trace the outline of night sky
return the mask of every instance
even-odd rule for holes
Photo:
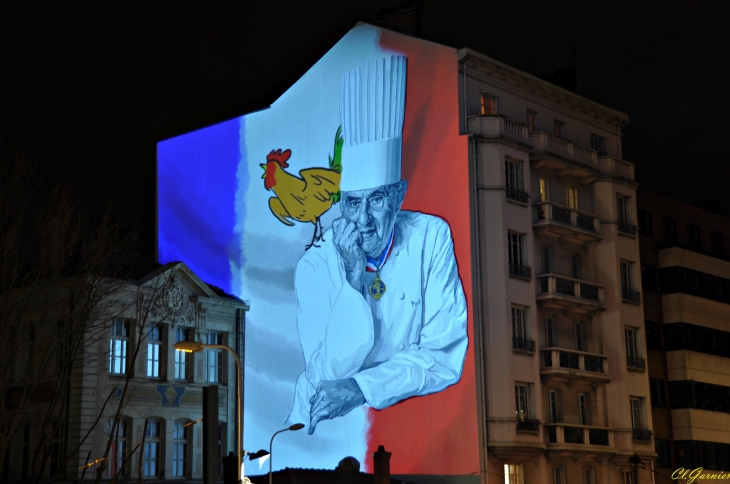
[[[23,2],[6,0],[0,4],[0,132],[5,148],[22,144],[39,167],[39,178],[47,187],[62,182],[84,197],[90,209],[112,202],[118,213],[136,221],[141,228],[147,253],[152,256],[155,218],[155,142],[268,106],[359,21],[374,23],[380,7],[398,5],[398,1],[351,2],[347,1],[251,2],[118,2]],[[730,166],[726,139],[730,130],[730,1],[675,2],[659,1],[482,1],[432,0],[425,5],[422,38],[458,48],[466,46],[530,73],[546,74],[569,65],[575,47],[579,94],[629,115],[631,122],[624,128],[624,159],[636,164],[636,178],[644,188],[684,201],[729,197]]]

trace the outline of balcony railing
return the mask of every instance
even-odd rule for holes
[[[594,215],[550,202],[540,202],[534,204],[536,212],[535,219],[536,223],[541,221],[556,222],[598,234],[599,232],[599,219]]]
[[[607,374],[607,356],[572,350],[557,348],[542,348],[543,364],[543,368],[561,368],[574,369],[589,372]]]
[[[618,223],[617,221],[618,230],[619,232],[633,236],[636,235],[637,227],[634,225],[627,222],[625,222],[619,221]]]
[[[646,363],[645,359],[633,356],[627,356],[627,367],[632,368],[644,370],[646,367]]]
[[[529,140],[528,135],[528,129],[526,125],[512,119],[497,115],[479,115],[468,118],[468,126],[470,131],[486,138],[507,138],[527,144]]]
[[[524,351],[533,352],[534,354],[535,348],[535,342],[532,340],[524,338],[518,338],[512,337],[513,345],[513,349],[516,349]]]
[[[651,431],[644,429],[633,429],[632,432],[632,436],[633,440],[646,441],[651,441],[651,435],[652,437]]]
[[[539,295],[548,294],[558,294],[577,298],[598,303],[603,303],[603,287],[580,280],[552,274],[546,274],[537,276],[538,280]]]
[[[639,302],[640,300],[640,294],[638,291],[622,288],[621,292],[622,294],[622,299],[629,301],[635,302]]]
[[[584,164],[597,169],[598,167],[598,159],[596,151],[581,145],[553,135],[545,132],[534,132],[529,134],[529,142],[533,147],[533,152],[545,152],[557,155],[564,158]]]
[[[523,203],[528,203],[529,197],[528,193],[520,189],[513,188],[507,187],[506,190],[506,198],[517,201]]]
[[[573,425],[561,423],[552,423],[550,424],[545,424],[547,439],[548,444],[577,444],[601,446],[607,447],[612,445],[611,439],[612,429],[608,428],[596,427],[581,425]]]
[[[632,180],[634,179],[634,165],[629,162],[611,157],[605,156],[600,156],[598,159],[598,166],[600,171]]]
[[[527,278],[531,278],[531,267],[518,264],[509,263],[509,273],[516,276]]]
[[[533,419],[520,419],[518,418],[516,426],[516,430],[529,431],[539,431],[539,424],[540,426],[539,420]]]

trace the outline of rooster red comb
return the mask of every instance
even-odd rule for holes
[[[291,155],[291,150],[289,149],[283,150],[279,149],[277,150],[272,150],[267,156],[267,162],[271,161],[275,161],[279,163],[281,167],[286,168],[289,166],[287,162]]]

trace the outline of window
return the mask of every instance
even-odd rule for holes
[[[641,265],[642,283],[642,290],[650,292],[657,292],[657,283],[656,272],[655,267],[644,264]]]
[[[581,279],[582,273],[582,259],[581,254],[577,253],[570,253],[570,273],[571,277],[577,279]]]
[[[553,466],[553,484],[566,484],[566,479],[565,466]]]
[[[583,469],[584,480],[584,484],[593,484],[595,483],[594,470],[592,467],[587,467]]]
[[[635,235],[636,231],[636,227],[632,223],[630,197],[624,196],[617,196],[617,223],[619,232],[631,235]]]
[[[635,281],[635,263],[628,261],[621,261],[620,264],[621,286],[622,292],[622,299],[637,302],[639,301],[639,294],[635,289],[636,286]]]
[[[630,407],[631,415],[632,429],[636,430],[640,430],[644,428],[643,424],[642,409],[642,398],[634,397],[630,397]]]
[[[542,270],[543,274],[549,274],[553,272],[553,251],[552,247],[541,247],[541,256]]]
[[[483,91],[481,92],[480,101],[481,108],[480,111],[481,115],[486,115],[493,116],[497,114],[496,102],[496,98]]]
[[[148,335],[147,356],[147,376],[151,378],[160,378],[160,351],[162,338],[162,334],[160,326],[153,326],[150,330]]]
[[[566,191],[566,196],[567,206],[573,209],[578,209],[578,190],[577,186],[568,185]]]
[[[590,134],[591,138],[590,141],[591,145],[591,149],[595,150],[599,156],[606,156],[606,138],[594,134]]]
[[[683,267],[677,266],[660,268],[660,274],[661,290],[663,294],[668,294],[679,292],[730,304],[730,279],[725,278]]]
[[[634,328],[625,328],[626,351],[627,357],[627,366],[644,369],[644,360],[640,358],[638,339],[638,329]]]
[[[622,470],[622,484],[637,484],[634,479],[634,475],[632,470]]]
[[[574,321],[575,345],[575,349],[579,351],[587,351],[586,323],[585,321]]]
[[[129,321],[116,320],[112,323],[111,330],[111,336],[109,350],[110,359],[109,362],[109,372],[113,374],[126,374],[127,370],[127,362],[129,331]]]
[[[504,464],[504,470],[505,484],[524,484],[524,471],[523,464]]]
[[[687,225],[687,244],[689,249],[695,251],[701,251],[701,230],[699,226],[689,223]]]
[[[150,477],[158,476],[160,467],[160,447],[161,425],[160,421],[148,421],[145,433],[145,437],[143,461],[143,476]]]
[[[537,114],[538,113],[527,108],[527,123],[528,131],[530,132],[534,132],[535,130],[535,119]]]
[[[175,349],[175,380],[187,380],[187,360],[189,353]],[[176,342],[184,341],[188,341],[189,333],[189,328],[176,328]]]
[[[673,246],[677,245],[677,228],[676,221],[673,217],[663,216],[663,241],[666,245]]]
[[[591,414],[590,393],[580,392],[578,395],[579,423],[582,425],[591,425]]]
[[[553,347],[557,347],[556,319],[554,316],[545,316],[546,342],[546,347],[550,348]]]
[[[210,383],[222,383],[222,359],[223,357],[222,350],[212,349],[206,349],[206,381]],[[222,334],[213,332],[209,332],[207,336],[207,344],[222,344]]]
[[[551,389],[548,391],[549,401],[549,414],[551,423],[557,423],[562,422],[562,393],[560,389]]]
[[[650,395],[651,403],[653,407],[658,407],[662,408],[666,407],[666,403],[664,389],[664,381],[659,379],[650,379]]]
[[[523,277],[531,277],[531,273],[530,269],[527,265],[526,254],[526,234],[521,234],[510,232],[508,234],[509,273],[511,274]]]
[[[656,459],[657,467],[662,468],[671,468],[671,461],[669,444],[669,440],[665,439],[655,439],[655,450],[658,454]]]
[[[175,477],[187,477],[187,455],[188,433],[188,428],[187,424],[180,422],[175,422],[173,432],[173,458],[172,475]]]
[[[653,237],[653,220],[652,213],[642,209],[638,209],[638,222],[639,226],[638,229],[640,234],[646,236]]]
[[[659,323],[645,321],[645,332],[646,342],[647,348],[656,349],[662,350],[661,335],[661,327]]]
[[[714,231],[710,231],[710,254],[715,257],[720,258],[724,258],[724,245],[723,234]]]
[[[509,159],[505,159],[506,192],[507,198],[525,203],[526,203],[528,199],[527,195],[524,191],[523,166],[523,162],[518,160]]]
[[[539,177],[540,202],[545,202],[549,201],[550,197],[550,187],[549,178]]]
[[[529,330],[528,307],[512,306],[511,312],[513,335],[513,348],[526,350],[529,351],[534,351],[534,342],[529,337],[530,335]]]
[[[113,477],[117,475],[121,477],[126,476],[124,465],[124,460],[126,456],[128,436],[128,421],[125,419],[120,419],[115,429],[114,426],[114,419],[109,419],[107,433],[112,436],[112,445],[110,451],[107,469],[107,477]]]
[[[554,119],[554,135],[559,138],[563,138],[564,126],[565,123],[556,119],[555,121]]]
[[[65,426],[63,421],[58,420],[53,423],[52,428],[53,432],[52,439],[52,450],[50,462],[50,476],[54,478],[61,469],[59,468],[65,464]],[[61,474],[65,474],[63,471]]]
[[[515,393],[516,417],[518,422],[522,422],[530,418],[530,410],[529,389],[528,384],[518,383],[515,386]]]

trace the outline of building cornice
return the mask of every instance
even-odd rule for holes
[[[458,57],[461,64],[468,63],[472,67],[498,81],[507,89],[512,91],[516,94],[528,94],[570,110],[573,115],[578,115],[593,123],[600,121],[615,127],[619,130],[629,122],[628,115],[595,102],[527,73],[468,48],[458,50]]]

